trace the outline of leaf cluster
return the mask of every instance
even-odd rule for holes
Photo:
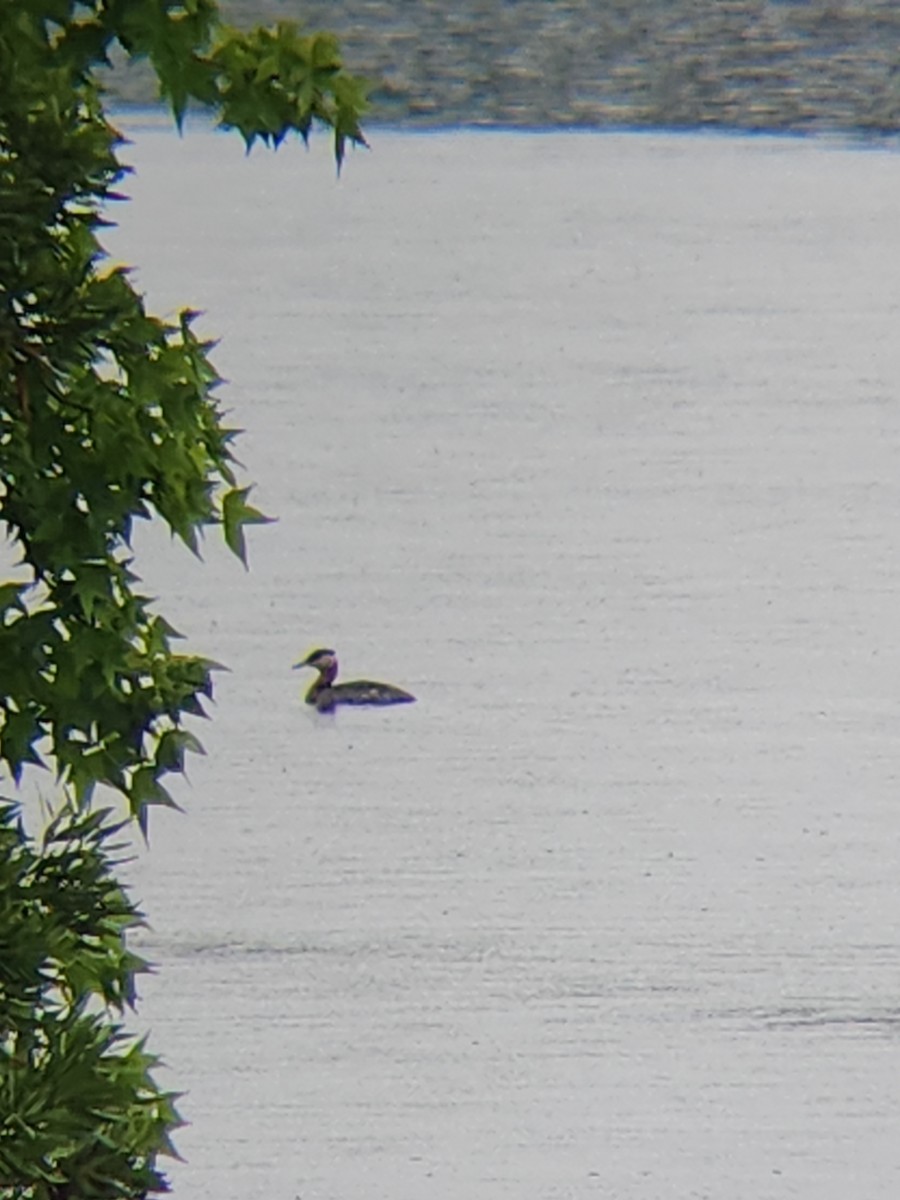
[[[149,314],[123,268],[107,268],[98,236],[103,206],[125,173],[116,156],[119,137],[106,118],[94,73],[116,40],[134,57],[149,57],[179,119],[190,97],[214,105],[223,123],[238,126],[249,146],[256,136],[276,146],[291,128],[306,138],[315,120],[332,126],[339,162],[347,139],[361,141],[362,84],[344,71],[331,35],[302,35],[288,23],[246,34],[223,27],[210,0],[154,0],[0,0],[0,339],[0,517],[31,575],[29,587],[0,583],[0,651],[5,685],[0,693],[0,759],[17,782],[25,765],[51,763],[78,803],[88,803],[98,783],[121,791],[144,828],[148,805],[173,803],[162,780],[199,744],[180,724],[184,715],[202,715],[212,664],[171,650],[174,632],[135,588],[130,549],[134,521],[158,516],[196,553],[203,528],[219,523],[232,550],[245,560],[244,526],[266,520],[235,480],[232,443],[237,432],[226,425],[216,397],[217,373],[187,311],[170,323]]]
[[[127,948],[126,934],[144,921],[115,876],[122,848],[115,840],[122,827],[109,822],[107,813],[63,812],[50,823],[37,847],[27,838],[15,804],[0,798],[0,1200],[112,1200],[166,1189],[155,1164],[158,1153],[173,1153],[168,1132],[179,1124],[174,1096],[159,1089],[151,1074],[157,1061],[105,1014],[134,1003],[134,974],[148,968]]]
[[[248,147],[258,138],[276,147],[291,130],[307,139],[314,122],[332,130],[337,164],[341,166],[347,142],[365,145],[360,121],[367,108],[367,81],[345,70],[337,40],[330,32],[304,32],[293,21],[280,21],[271,29],[238,30],[224,22],[213,0],[0,0],[0,21],[12,24],[12,42],[28,41],[38,55],[48,50],[53,59],[49,69],[88,80],[99,66],[110,65],[110,52],[116,43],[134,60],[149,60],[158,79],[161,97],[169,103],[179,126],[191,101],[215,111],[221,126],[239,129]]]

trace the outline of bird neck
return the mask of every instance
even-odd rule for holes
[[[338,661],[332,661],[327,664],[317,668],[319,673],[307,692],[306,702],[312,704],[316,703],[319,696],[333,684],[338,672]]]

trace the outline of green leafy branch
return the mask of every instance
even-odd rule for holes
[[[120,826],[110,822],[108,812],[62,813],[51,822],[36,848],[25,834],[16,804],[0,797],[0,1199],[7,1200],[61,1200],[65,1196],[102,1200],[166,1190],[155,1163],[159,1153],[174,1154],[169,1133],[180,1124],[173,1094],[159,1089],[151,1074],[158,1063],[143,1046],[89,1007],[93,999],[118,1012],[134,1003],[134,979],[148,965],[128,949],[125,935],[145,922],[113,874],[121,861]]]
[[[141,1200],[168,1187],[156,1164],[179,1123],[174,1096],[155,1086],[153,1056],[125,1034],[117,1018],[135,999],[135,979],[147,966],[127,942],[144,920],[117,879],[123,826],[96,807],[98,787],[118,792],[146,836],[149,810],[175,803],[166,785],[202,747],[185,722],[204,715],[217,663],[175,649],[179,635],[140,590],[132,545],[135,521],[158,519],[195,554],[208,527],[220,527],[227,545],[246,565],[245,528],[267,520],[238,481],[231,429],[218,402],[219,376],[187,310],[170,323],[148,313],[125,269],[109,266],[97,236],[126,169],[117,158],[121,137],[107,119],[97,74],[117,42],[131,57],[149,59],[179,124],[190,101],[206,105],[245,139],[277,147],[292,129],[305,140],[316,123],[331,128],[339,168],[348,142],[363,144],[364,83],[344,70],[336,41],[327,34],[303,34],[291,23],[243,34],[223,24],[211,0],[0,0],[0,525],[19,558],[17,579],[0,580],[0,767],[17,787],[29,769],[53,771],[61,794],[42,836],[28,835],[15,803],[0,796],[0,1200]]]
[[[257,138],[276,147],[291,128],[305,139],[316,122],[332,128],[339,164],[347,141],[362,142],[359,120],[365,104],[363,83],[344,70],[335,38],[326,34],[302,34],[292,23],[244,34],[223,24],[211,0],[101,0],[77,4],[72,0],[0,0],[0,200],[13,220],[0,243],[0,516],[31,574],[31,586],[7,593],[0,615],[0,650],[5,685],[0,700],[0,758],[16,782],[27,765],[52,765],[77,804],[89,803],[99,783],[121,791],[145,831],[148,806],[172,803],[164,776],[184,767],[184,751],[200,748],[181,726],[185,716],[201,715],[212,691],[210,663],[171,651],[172,633],[137,591],[130,547],[134,521],[158,516],[196,554],[204,528],[220,525],[228,546],[246,563],[245,527],[268,520],[237,482],[232,447],[237,431],[227,425],[215,396],[220,380],[210,358],[211,345],[196,336],[190,310],[169,323],[149,314],[124,269],[107,267],[97,235],[102,209],[126,171],[117,159],[118,133],[107,123],[94,73],[116,40],[134,57],[149,57],[179,121],[190,99],[213,107],[222,123],[239,129],[248,146]]]
[[[274,28],[240,31],[221,21],[217,6],[209,0],[186,0],[182,3],[107,0],[87,6],[87,15],[69,18],[57,43],[69,67],[79,73],[108,62],[111,43],[118,42],[133,59],[149,58],[158,77],[161,95],[170,104],[179,127],[191,100],[216,112],[221,125],[239,130],[249,148],[257,138],[277,147],[290,131],[298,132],[306,141],[315,122],[333,130],[336,163],[341,166],[347,143],[366,144],[360,122],[367,108],[367,81],[344,70],[338,40],[330,33],[304,33],[294,21],[279,21]]]

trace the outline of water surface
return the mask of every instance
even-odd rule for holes
[[[898,778],[900,379],[900,157],[827,142],[650,135],[375,134],[373,151],[353,155],[339,184],[323,148],[244,156],[235,138],[135,129],[133,196],[108,244],[138,272],[154,309],[199,306],[216,351],[255,498],[279,523],[253,533],[249,576],[212,542],[203,568],[163,538],[146,538],[142,571],[195,649],[228,662],[206,747],[179,794],[188,816],[160,814],[134,879],[154,926],[141,942],[160,972],[145,983],[141,1017],[186,1099],[174,1191],[193,1200],[448,1200],[894,1198],[900,1188],[900,1008],[898,1004]],[[316,717],[303,707],[290,663],[317,643],[337,647],[346,673],[384,678],[418,694],[417,706]]]

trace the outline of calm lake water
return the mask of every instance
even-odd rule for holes
[[[249,575],[211,539],[203,567],[167,538],[147,535],[138,568],[192,648],[228,663],[206,745],[177,794],[188,815],[159,813],[132,875],[153,927],[139,941],[159,972],[144,983],[140,1023],[168,1064],[164,1082],[187,1092],[173,1188],[184,1200],[658,1200],[893,1199],[900,1194],[900,644],[900,155],[835,142],[661,135],[399,134],[378,130],[337,182],[325,143],[244,157],[239,139],[194,129],[184,139],[137,121],[127,156],[138,169],[107,245],[130,263],[155,312],[192,304],[212,338],[256,499],[279,523],[253,532]],[[305,709],[291,663],[316,644],[337,647],[345,674],[386,679],[414,691],[418,705],[319,717]]]

